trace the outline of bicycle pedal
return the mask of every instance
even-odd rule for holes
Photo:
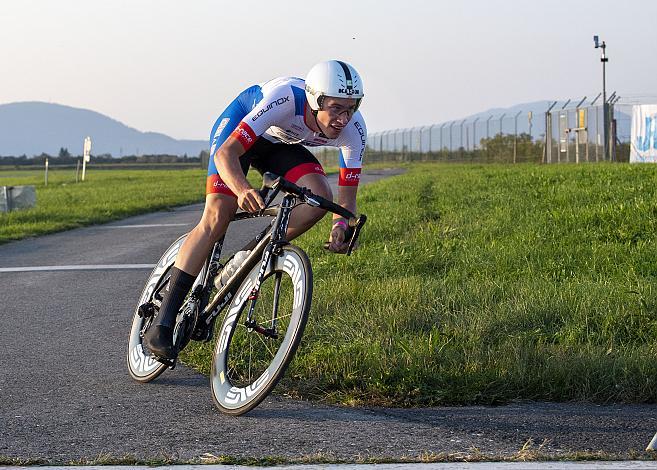
[[[163,358],[151,353],[150,358],[167,366],[172,370],[175,369],[177,359],[173,359]]]
[[[155,313],[154,305],[152,302],[148,302],[139,306],[137,312],[139,317],[146,318],[153,316]]]

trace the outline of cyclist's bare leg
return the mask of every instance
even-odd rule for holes
[[[292,240],[302,234],[309,229],[325,215],[326,211],[304,204],[294,209],[290,217],[287,234],[288,240]],[[332,201],[332,192],[327,179],[324,175],[313,173],[309,173],[298,179],[296,183],[298,186],[305,187],[311,190],[313,194],[321,196]]]
[[[219,194],[208,194],[206,198],[206,202],[203,214],[199,223],[190,232],[178,253],[174,266],[171,272],[170,283],[163,297],[159,312],[154,322],[144,336],[143,343],[150,351],[160,358],[174,360],[177,355],[172,339],[174,323],[177,313],[192,285],[214,243],[225,233],[229,223],[238,206],[235,197]]]
[[[177,255],[175,267],[193,276],[197,276],[201,269],[214,243],[224,235],[231,220],[237,210],[237,201],[234,197],[222,194],[207,194],[206,203],[200,222],[190,232]]]

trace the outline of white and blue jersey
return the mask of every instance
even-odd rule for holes
[[[208,171],[209,176],[218,174],[214,161],[214,155],[222,144],[231,135],[240,141],[247,153],[259,137],[275,144],[299,144],[307,146],[330,146],[339,148],[340,185],[357,185],[360,178],[360,171],[367,138],[367,130],[361,113],[357,111],[337,138],[330,139],[310,129],[305,120],[306,98],[304,89],[305,83],[301,78],[283,77],[274,79],[262,84],[252,86],[243,91],[226,109],[213,125],[210,141],[210,163]]]

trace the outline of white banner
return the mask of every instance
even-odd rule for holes
[[[637,105],[633,107],[633,113],[631,131],[631,145],[630,162],[648,162],[657,163],[657,105]]]

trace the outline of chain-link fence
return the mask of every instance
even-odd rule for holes
[[[545,104],[542,109],[515,110],[498,114],[478,115],[468,119],[410,128],[390,130],[373,133],[368,136],[367,161],[433,161],[517,163],[521,162],[566,163],[576,163],[610,161],[629,161],[632,104],[639,104],[637,100],[619,103],[620,97],[613,93],[607,101],[608,125],[605,133],[604,107],[599,96],[587,103],[586,96],[577,102],[554,102]],[[317,153],[329,162],[331,153],[324,150]]]
[[[548,138],[546,142],[545,163],[559,163],[601,161],[610,159],[609,155],[605,155],[604,150],[605,135],[604,128],[604,115],[603,106],[591,106],[587,107],[576,107],[570,110],[564,107],[546,112],[546,127],[548,131]]]
[[[540,136],[541,128],[534,125],[534,112],[517,111],[513,114],[492,115],[419,127],[386,131],[370,134],[368,138],[368,160],[388,158],[410,160],[488,161],[533,161],[541,159]]]

